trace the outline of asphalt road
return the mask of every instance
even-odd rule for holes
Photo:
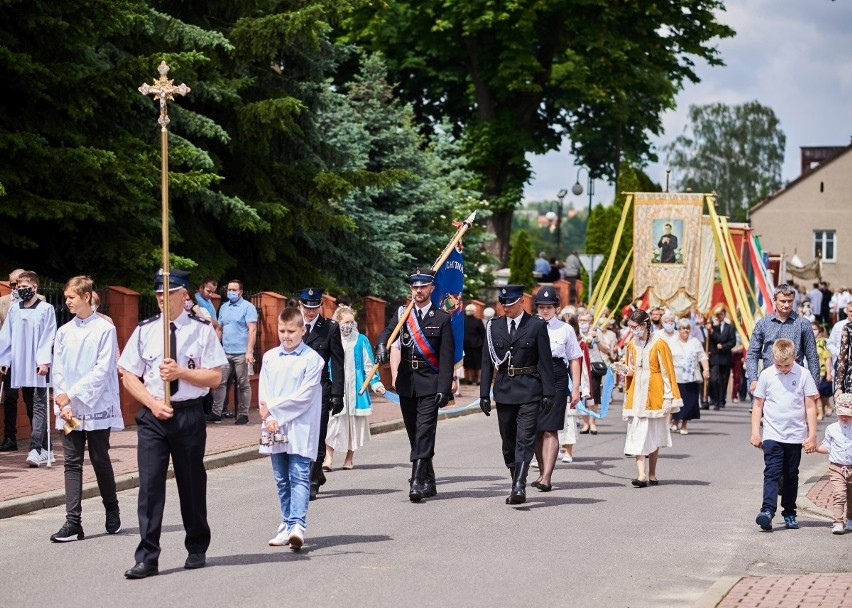
[[[266,546],[278,524],[277,498],[268,460],[261,460],[210,471],[208,501],[213,540],[205,570],[184,571],[185,554],[176,489],[170,481],[159,577],[129,582],[121,574],[132,565],[137,538],[135,489],[120,494],[125,529],[115,537],[103,532],[103,509],[98,498],[84,501],[85,541],[56,545],[47,540],[63,523],[64,508],[49,509],[0,521],[0,606],[23,606],[49,602],[68,608],[115,605],[123,607],[169,605],[185,607],[227,605],[258,607],[292,605],[400,606],[481,606],[534,605],[541,602],[571,606],[691,606],[720,576],[849,571],[852,535],[832,536],[825,521],[801,512],[802,529],[790,532],[777,525],[773,533],[762,533],[753,521],[761,501],[762,455],[748,444],[748,409],[740,404],[720,413],[706,411],[704,420],[693,423],[690,436],[674,436],[674,447],[663,452],[658,470],[661,486],[635,489],[628,483],[635,474],[633,460],[623,457],[624,426],[615,412],[603,423],[598,436],[581,435],[572,465],[558,463],[552,493],[528,489],[528,503],[514,508],[503,503],[511,485],[500,455],[496,416],[473,415],[440,422],[435,463],[440,495],[415,506],[407,500],[407,441],[402,431],[380,435],[356,455],[356,470],[332,472],[319,500],[310,504],[306,545],[300,553]],[[802,481],[826,470],[824,455],[803,456]]]

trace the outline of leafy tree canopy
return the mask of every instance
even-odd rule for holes
[[[780,122],[772,109],[754,101],[732,106],[721,103],[690,106],[686,131],[665,147],[678,189],[718,194],[719,211],[737,221],[746,221],[749,207],[781,187],[781,173],[784,157],[786,138],[780,127]]]

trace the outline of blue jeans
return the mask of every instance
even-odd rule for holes
[[[772,440],[763,440],[763,446],[765,467],[764,472],[764,482],[762,511],[768,511],[774,515],[777,507],[779,480],[783,479],[783,486],[781,500],[782,516],[796,515],[796,499],[798,491],[798,471],[801,458],[802,447],[801,443],[784,443]]]
[[[295,454],[279,453],[271,455],[272,468],[278,491],[281,511],[281,520],[291,531],[294,525],[299,525],[306,529],[306,516],[308,508],[310,492],[310,475],[313,459]]]

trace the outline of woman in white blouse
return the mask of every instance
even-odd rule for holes
[[[677,333],[670,338],[666,335],[666,339],[671,351],[678,386],[683,401],[683,405],[679,412],[673,413],[671,431],[679,431],[681,435],[688,435],[687,425],[689,420],[700,418],[700,396],[702,381],[707,381],[709,377],[709,361],[702,345],[695,337],[691,336],[692,326],[688,318],[682,318],[677,323]]]

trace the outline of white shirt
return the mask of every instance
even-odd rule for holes
[[[666,335],[663,336],[670,348],[676,375],[676,383],[700,382],[702,378],[700,362],[708,360],[708,356],[705,352],[701,343],[691,335],[686,342],[681,341],[677,332],[670,336]]]
[[[159,368],[163,360],[163,330],[162,313],[154,317],[142,322],[133,331],[118,361],[118,366],[137,376],[141,377],[147,391],[156,398],[164,399],[164,384],[159,375]],[[208,369],[219,368],[229,363],[223,349],[211,324],[189,316],[187,312],[183,311],[174,321],[177,333],[177,353],[171,354],[179,366],[194,369]],[[179,381],[177,393],[171,395],[171,401],[184,401],[202,397],[208,393],[209,388],[192,384],[186,381]]]
[[[828,448],[829,452],[828,456],[831,463],[848,466],[852,466],[852,423],[846,424],[842,424],[838,421],[831,424],[826,428],[825,435],[822,445]]]
[[[515,323],[515,330],[519,329],[521,319],[522,319],[524,313],[523,311],[516,317],[512,318],[507,315],[506,317],[507,329],[511,336],[511,325],[513,320]]]
[[[37,300],[35,306],[23,308],[22,301],[18,300],[11,305],[5,322],[0,330],[0,366],[12,366],[12,373],[10,388],[31,387],[44,387],[48,386],[47,377],[38,375],[37,370],[38,365],[45,364],[50,365],[52,361],[52,352],[56,329],[56,318],[54,307],[42,300]]]
[[[51,371],[55,395],[65,393],[70,399],[70,405],[74,415],[83,425],[75,430],[85,431],[111,429],[121,431],[124,427],[120,406],[117,364],[117,344],[115,327],[94,312],[84,320],[76,316],[57,331],[55,336],[53,365]],[[53,405],[56,416],[56,429],[62,429],[66,421],[59,417],[60,407]]]
[[[287,352],[280,346],[266,352],[263,356],[258,388],[259,402],[265,403],[272,417],[278,422],[280,431],[288,437],[287,443],[275,443],[270,446],[260,445],[261,454],[287,453],[315,459],[320,439],[319,435],[322,407],[322,391],[321,380],[324,363],[323,358],[301,341],[293,351]],[[265,434],[265,425],[261,422],[261,435]]]
[[[573,327],[555,317],[547,321],[548,333],[552,356],[554,358],[562,358],[563,360],[570,361],[582,358],[582,353]]]
[[[839,355],[843,328],[849,321],[848,317],[836,323],[832,328],[827,341],[827,349],[831,352],[833,359],[833,364]]]
[[[805,396],[818,397],[818,391],[811,375],[804,367],[795,363],[788,373],[780,373],[773,364],[762,371],[759,377],[754,395],[764,399],[763,410],[763,439],[787,443],[800,443],[806,441],[808,433],[805,404]]]

